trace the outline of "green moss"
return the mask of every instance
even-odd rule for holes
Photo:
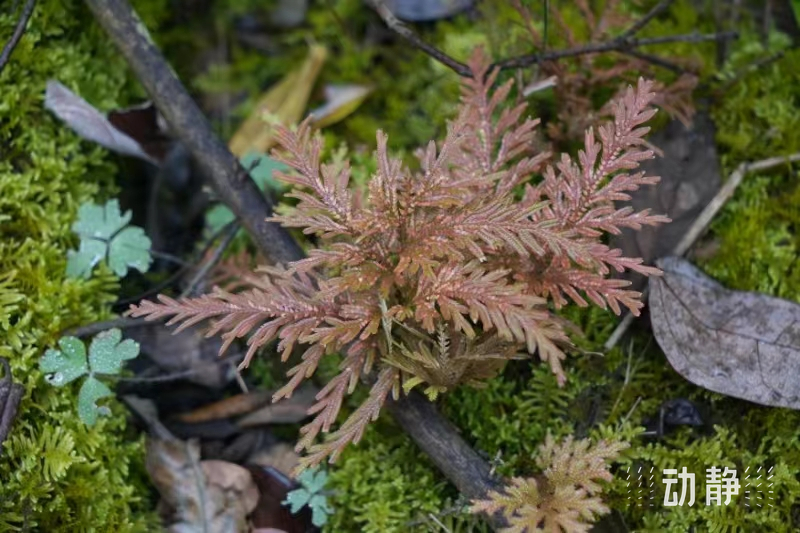
[[[336,512],[325,527],[325,531],[333,532],[358,531],[366,533],[387,533],[409,531],[409,523],[422,514],[440,512],[445,502],[443,483],[436,475],[433,465],[423,457],[410,439],[391,423],[381,420],[367,430],[361,442],[356,446],[351,446],[330,472],[329,486],[335,492],[331,500]]]
[[[47,0],[39,1],[26,33],[0,77],[0,144],[3,148],[0,163],[0,273],[0,356],[9,359],[15,380],[23,383],[26,393],[10,436],[0,453],[0,531],[153,531],[142,464],[142,443],[124,438],[124,411],[115,405],[114,415],[89,430],[75,415],[76,392],[70,388],[56,389],[45,383],[36,363],[46,348],[52,346],[64,329],[107,318],[118,284],[108,269],[99,269],[90,281],[65,279],[66,251],[77,243],[70,227],[81,202],[104,199],[113,193],[115,169],[102,149],[81,140],[42,108],[46,79],[56,78],[105,111],[120,105],[130,93],[130,79],[123,61],[91,20],[91,15],[78,0]],[[9,35],[17,20],[8,9],[0,13],[0,35]],[[158,2],[151,2],[147,13],[155,13]]]

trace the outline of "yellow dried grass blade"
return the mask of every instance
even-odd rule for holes
[[[274,145],[273,130],[273,119],[287,126],[297,123],[303,116],[313,87],[328,53],[327,49],[320,45],[312,45],[308,55],[302,66],[288,74],[260,98],[254,110],[229,141],[229,148],[239,158],[250,152],[265,153]]]

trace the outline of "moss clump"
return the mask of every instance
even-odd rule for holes
[[[368,429],[356,452],[340,460],[343,467],[332,469],[329,484],[335,491],[332,501],[337,511],[325,527],[325,531],[335,532],[358,531],[373,533],[408,531],[408,523],[420,515],[439,512],[444,503],[443,482],[437,478],[433,465],[423,457],[413,443],[397,427],[383,421]]]
[[[105,199],[113,190],[114,167],[103,150],[81,140],[44,110],[43,99],[46,79],[56,78],[102,109],[116,108],[131,91],[126,66],[97,26],[91,24],[91,15],[78,0],[42,0],[37,5],[24,37],[0,76],[0,151],[0,299],[0,356],[9,359],[14,377],[27,390],[10,436],[0,451],[0,531],[152,531],[154,522],[147,509],[142,442],[125,439],[123,409],[114,406],[114,414],[89,430],[75,415],[76,389],[55,389],[44,381],[36,363],[47,347],[52,347],[64,329],[107,318],[119,283],[107,269],[98,269],[91,280],[66,280],[64,275],[67,250],[77,245],[70,229],[80,203]],[[9,36],[17,22],[15,14],[4,8],[0,14],[0,35]],[[149,2],[148,19],[157,11],[157,2]]]

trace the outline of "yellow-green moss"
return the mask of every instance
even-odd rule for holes
[[[107,318],[118,283],[106,268],[98,269],[90,281],[65,279],[66,251],[76,244],[70,229],[79,203],[103,199],[114,193],[115,169],[105,151],[80,139],[42,108],[46,79],[56,78],[105,111],[120,105],[131,92],[131,82],[124,63],[79,0],[40,0],[26,32],[0,77],[0,276],[0,356],[9,359],[15,380],[23,384],[26,392],[10,436],[0,451],[0,532],[21,530],[57,532],[153,531],[154,523],[142,468],[143,451],[140,439],[132,441],[124,436],[124,411],[115,405],[114,414],[89,430],[75,415],[76,390],[56,389],[45,383],[36,363],[46,348],[51,347],[64,329]],[[0,41],[6,42],[17,20],[9,8],[0,12]],[[149,19],[161,8],[151,1],[145,10]]]

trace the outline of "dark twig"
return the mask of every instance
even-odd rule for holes
[[[205,371],[210,368],[225,366],[236,367],[239,362],[229,357],[206,362],[198,363],[194,363],[191,368],[176,372],[152,376],[147,376],[141,375],[134,377],[120,377],[116,375],[106,375],[104,376],[121,383],[159,383],[182,380]]]
[[[736,73],[732,78],[728,80],[713,92],[715,97],[720,97],[748,75],[783,58],[786,52],[782,50],[768,56],[763,57],[740,69]]]
[[[182,258],[170,253],[151,249],[150,254],[154,257],[179,265],[182,267],[191,267],[192,265]]]
[[[522,68],[543,62],[589,54],[611,52],[629,53],[639,47],[660,44],[678,42],[696,43],[708,41],[733,39],[739,35],[735,32],[725,32],[713,34],[699,34],[695,33],[682,35],[641,39],[629,39],[621,40],[615,39],[602,43],[593,43],[573,48],[551,51],[551,52],[523,55],[499,61],[493,64],[492,68],[508,69],[513,68]],[[647,60],[652,62],[652,59],[657,57],[646,55]],[[665,61],[661,60],[658,66],[664,66]]]
[[[2,443],[10,432],[11,426],[16,416],[19,404],[24,392],[22,385],[13,383],[9,362],[4,358],[0,358],[0,364],[3,370],[3,376],[0,380],[0,456],[2,453]]]
[[[739,35],[735,32],[724,32],[712,34],[701,34],[695,33],[682,35],[639,39],[631,38],[651,20],[666,9],[673,0],[664,0],[619,37],[603,43],[590,43],[582,46],[566,49],[548,51],[518,56],[498,61],[491,66],[490,72],[496,68],[501,70],[523,68],[533,65],[565,58],[597,53],[618,52],[636,56],[655,65],[678,72],[686,72],[682,67],[656,56],[636,52],[634,49],[644,46],[677,42],[696,43],[710,41],[718,41],[732,39]],[[467,65],[453,58],[441,50],[424,41],[395,16],[382,0],[366,0],[384,21],[389,28],[405,39],[413,46],[419,49],[463,77],[471,77],[471,71]]]
[[[208,174],[218,195],[239,218],[264,256],[272,262],[288,263],[305,257],[302,249],[282,227],[264,221],[272,212],[270,203],[266,200],[250,177],[223,143],[216,137],[199,109],[151,41],[144,26],[125,0],[86,0],[98,21],[117,45],[158,108],[168,121],[174,133],[190,150],[200,165]],[[471,498],[482,497],[495,486],[489,475],[490,466],[462,440],[457,431],[430,402],[416,393],[394,403],[389,409],[401,425],[462,493]]]
[[[630,38],[642,29],[652,20],[667,10],[674,0],[662,0],[645,15],[637,21],[627,30],[621,34],[619,38],[623,40]]]
[[[24,6],[23,11],[12,36],[5,46],[0,54],[0,72],[1,72],[9,60],[12,53],[16,47],[24,33],[25,29],[34,9],[36,0],[28,0]]]
[[[657,56],[640,52],[637,50],[631,49],[622,51],[622,53],[650,63],[672,71],[679,74],[687,73],[687,70],[681,66]]]
[[[240,228],[238,222],[233,221],[224,228],[224,236],[222,241],[216,248],[211,258],[204,263],[190,281],[187,286],[182,292],[180,297],[190,296],[200,283],[217,264],[227,248],[232,242]]]
[[[471,69],[465,64],[456,60],[441,50],[425,42],[393,14],[383,0],[365,0],[379,15],[390,29],[407,40],[411,44],[457,73],[461,76],[467,77],[471,77]]]
[[[436,466],[459,490],[468,499],[484,498],[488,490],[498,489],[502,483],[491,474],[491,466],[472,449],[460,436],[457,429],[437,411],[436,407],[413,390],[404,400],[398,402],[390,401],[387,408],[398,423],[429,456]],[[497,514],[486,518],[496,530],[508,525],[501,515]]]
[[[62,336],[86,337],[94,335],[112,328],[124,329],[134,327],[142,327],[152,325],[143,319],[137,318],[121,317],[104,321],[92,323],[81,327],[69,329],[62,332]]]
[[[126,307],[131,303],[137,303],[148,297],[161,292],[166,288],[172,285],[183,276],[197,263],[201,260],[212,247],[215,242],[235,225],[239,229],[238,222],[234,221],[221,228],[211,236],[205,244],[201,251],[196,254],[195,258],[187,263],[166,279],[160,283],[135,296],[117,301],[114,305],[117,308],[122,307]]]

